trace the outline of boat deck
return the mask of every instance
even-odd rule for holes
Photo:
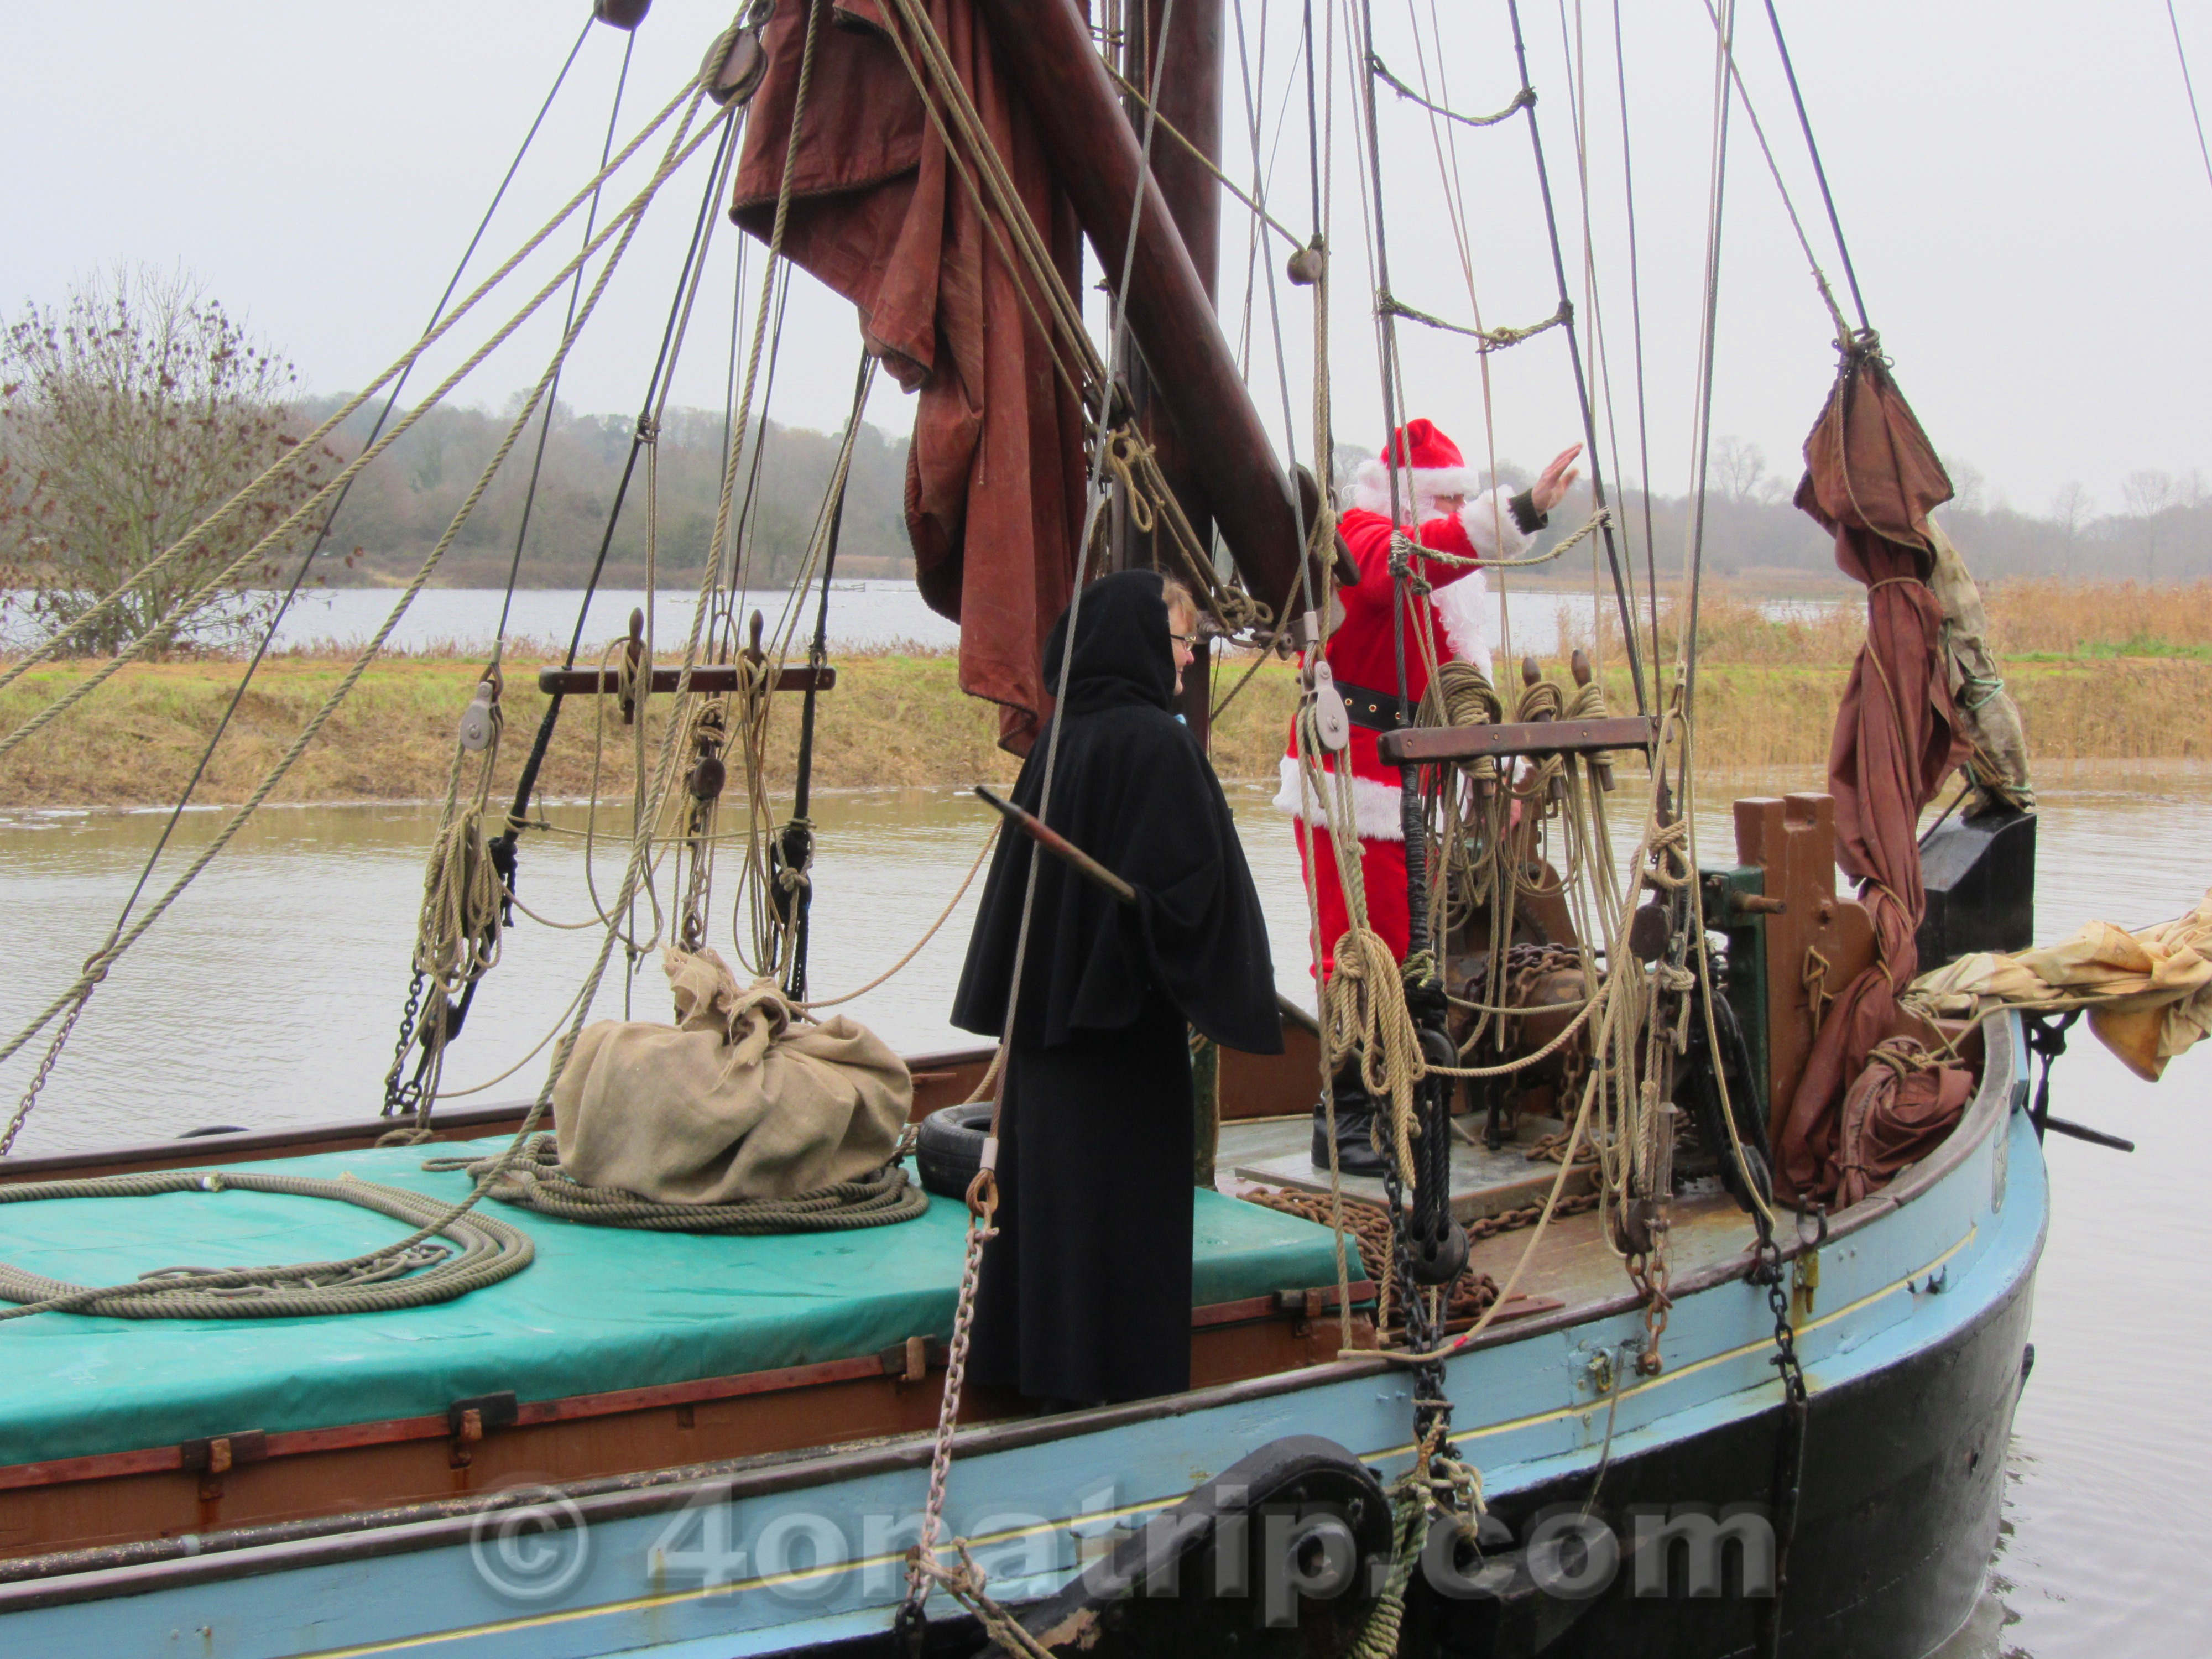
[[[935,1422],[963,1258],[963,1206],[940,1198],[915,1221],[866,1231],[760,1237],[706,1237],[603,1229],[501,1208],[535,1243],[536,1261],[514,1277],[437,1307],[346,1317],[217,1322],[37,1316],[9,1332],[18,1361],[0,1408],[0,1559],[466,1497],[521,1480],[657,1481],[670,1469],[924,1433]],[[1260,1170],[1276,1185],[1316,1184],[1306,1157],[1310,1120],[1301,1116],[1224,1125],[1221,1191],[1196,1194],[1191,1367],[1194,1389],[1305,1370],[1337,1353],[1335,1250],[1328,1230],[1233,1196]],[[0,1206],[0,1260],[74,1283],[112,1284],[165,1266],[337,1259],[390,1241],[395,1224],[363,1208],[230,1188],[151,1197],[40,1200]],[[1521,1269],[1492,1340],[1621,1308],[1631,1288],[1595,1214],[1558,1217],[1524,1267],[1533,1231],[1523,1227],[1477,1243],[1472,1265],[1503,1285]],[[420,1148],[354,1148],[225,1165],[369,1181],[456,1199],[467,1189],[462,1173],[424,1171]],[[1558,1166],[1528,1158],[1526,1144],[1493,1153],[1459,1147],[1455,1207],[1470,1216],[1539,1200]],[[1677,1280],[1741,1254],[1751,1230],[1718,1192],[1679,1200],[1670,1255]],[[1020,1417],[1033,1408],[1012,1395],[971,1386],[961,1414],[969,1423]],[[1354,1342],[1372,1341],[1357,1251],[1352,1256]],[[438,1146],[437,1154],[496,1152],[501,1137]]]
[[[1489,1274],[1503,1288],[1519,1268],[1511,1315],[1589,1307],[1614,1300],[1631,1287],[1623,1263],[1607,1238],[1600,1215],[1591,1212],[1553,1218],[1534,1256],[1522,1267],[1533,1233],[1524,1226],[1474,1241],[1469,1270]],[[1559,1164],[1530,1154],[1538,1139],[1565,1127],[1556,1120],[1525,1116],[1514,1139],[1495,1152],[1466,1139],[1451,1150],[1452,1203],[1455,1213],[1466,1222],[1544,1202],[1559,1175]],[[1328,1177],[1310,1163],[1311,1117],[1302,1115],[1223,1124],[1218,1160],[1219,1189],[1234,1197],[1262,1187],[1325,1194]],[[1670,1273],[1677,1279],[1740,1257],[1755,1241],[1751,1221],[1712,1178],[1688,1184],[1677,1194],[1667,1249]],[[1384,1189],[1380,1178],[1348,1177],[1341,1184],[1346,1198],[1383,1204]],[[1592,1190],[1591,1170],[1578,1167],[1569,1174],[1565,1191],[1572,1195]],[[1456,1121],[1462,1129],[1479,1136],[1479,1120],[1472,1115]]]
[[[923,1217],[870,1230],[764,1237],[703,1237],[592,1227],[493,1206],[533,1239],[535,1261],[509,1279],[435,1307],[343,1317],[206,1322],[36,1316],[11,1329],[11,1382],[0,1402],[0,1467],[78,1457],[252,1430],[270,1434],[446,1413],[453,1401],[509,1391],[526,1403],[873,1358],[916,1338],[949,1336],[963,1256],[964,1208],[935,1198]],[[229,1188],[144,1197],[40,1200],[0,1206],[0,1260],[76,1284],[112,1284],[162,1267],[329,1260],[369,1249],[395,1236],[392,1220],[350,1205]],[[1200,1310],[1335,1283],[1334,1248],[1326,1229],[1218,1194],[1198,1194],[1193,1299]],[[458,1200],[468,1190],[465,1174],[422,1170],[422,1147],[355,1151],[231,1166],[372,1182]],[[492,1154],[504,1137],[434,1150]]]

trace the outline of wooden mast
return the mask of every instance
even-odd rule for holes
[[[1152,394],[1177,428],[1183,474],[1211,513],[1249,592],[1279,611],[1295,592],[1302,550],[1290,480],[1276,456],[1212,313],[1205,284],[1172,213],[1159,207],[1160,186],[1150,180],[1125,302],[1133,337],[1149,364]],[[1072,0],[976,0],[1001,65],[1031,108],[1042,143],[1111,284],[1119,284],[1145,159],[1083,16]],[[1212,14],[1218,49],[1219,0],[1177,0],[1176,8]],[[1176,144],[1160,135],[1153,144],[1156,170]],[[1170,45],[1170,78],[1185,96],[1190,83],[1178,77]],[[1219,85],[1218,64],[1209,84]]]
[[[1181,133],[1207,161],[1219,165],[1225,0],[1128,0],[1127,37],[1122,56],[1124,78],[1156,98],[1160,118]],[[1156,131],[1151,152],[1152,174],[1183,241],[1209,305],[1218,310],[1220,190],[1206,163],[1165,131]],[[1151,371],[1140,350],[1130,365],[1129,383],[1139,427],[1157,451],[1161,469],[1202,544],[1211,545],[1212,518],[1194,476],[1180,429],[1158,395]],[[1180,569],[1160,531],[1139,535],[1123,515],[1116,524],[1115,568],[1146,566],[1176,574]],[[1202,744],[1208,737],[1210,644],[1200,642],[1185,677],[1182,712]],[[1127,118],[1141,138],[1146,113],[1136,99],[1127,99]]]

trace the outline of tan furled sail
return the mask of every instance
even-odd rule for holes
[[[1973,1017],[2005,1006],[2039,1012],[2086,1008],[2092,1030],[2136,1074],[2154,1082],[2172,1057],[2187,1050],[2212,1030],[2212,890],[2190,913],[2135,933],[2103,921],[2089,922],[2063,944],[2017,955],[1983,952],[1967,956],[1913,981],[1906,1003],[1933,1016]]]

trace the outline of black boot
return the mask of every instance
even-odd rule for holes
[[[1346,1176],[1381,1176],[1387,1167],[1384,1158],[1374,1150],[1371,1136],[1377,1103],[1364,1085],[1356,1058],[1341,1067],[1331,1080],[1330,1093],[1334,1097],[1338,1169]],[[1328,1102],[1322,1101],[1315,1107],[1311,1161],[1317,1170],[1329,1168]]]

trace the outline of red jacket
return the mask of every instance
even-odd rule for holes
[[[1387,510],[1375,511],[1370,491],[1360,490],[1338,527],[1361,574],[1358,584],[1338,590],[1343,619],[1326,641],[1324,654],[1340,690],[1351,686],[1396,697],[1398,674],[1391,606],[1396,586],[1389,569],[1390,530]],[[1429,629],[1436,660],[1465,660],[1491,672],[1487,638],[1488,588],[1480,571],[1415,556],[1413,568],[1431,586],[1432,594],[1409,593],[1405,611],[1407,692],[1416,706],[1427,690],[1428,672],[1419,630]],[[1462,558],[1494,561],[1521,556],[1532,529],[1540,524],[1526,496],[1514,498],[1502,487],[1473,498],[1455,514],[1429,517],[1413,532],[1419,545]],[[1355,723],[1345,757],[1349,761],[1358,832],[1363,839],[1401,841],[1399,775],[1378,759],[1376,732]],[[1295,721],[1280,769],[1280,789],[1273,805],[1313,826],[1327,827],[1319,802],[1301,799]],[[1334,773],[1340,757],[1328,757],[1322,769]]]

